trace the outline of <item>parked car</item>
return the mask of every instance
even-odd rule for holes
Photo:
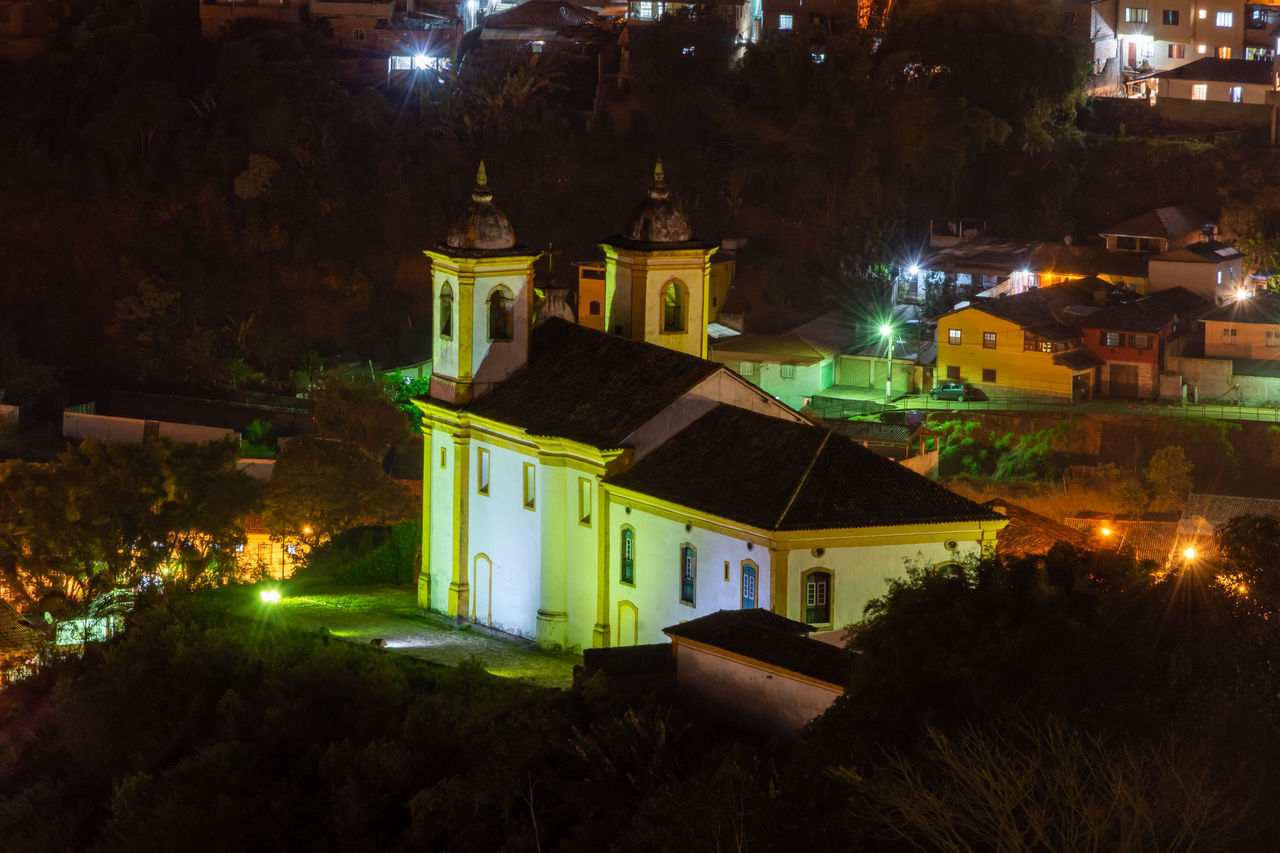
[[[950,381],[936,384],[929,393],[933,400],[952,400],[963,402],[970,400],[982,399],[986,396],[977,388],[967,383]]]

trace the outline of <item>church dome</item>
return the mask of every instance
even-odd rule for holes
[[[449,248],[476,250],[493,250],[510,249],[516,245],[514,232],[507,218],[493,203],[493,197],[487,186],[487,177],[483,160],[479,166],[476,185],[473,189],[472,200],[453,223],[448,232],[446,243]]]
[[[623,235],[628,240],[644,243],[682,243],[693,239],[688,219],[672,199],[666,186],[662,164],[659,159],[654,171],[654,182],[648,193],[648,199],[634,210],[627,221]]]

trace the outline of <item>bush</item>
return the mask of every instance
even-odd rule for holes
[[[322,579],[334,585],[390,584],[401,585],[412,583],[416,576],[417,556],[421,538],[421,525],[415,522],[402,522],[392,526],[366,526],[347,531],[313,551],[306,566],[298,572],[299,578],[315,580]]]

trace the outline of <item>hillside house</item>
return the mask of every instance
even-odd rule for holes
[[[1100,396],[1124,398],[1156,398],[1160,392],[1160,374],[1164,369],[1168,343],[1194,330],[1194,320],[1213,306],[1209,303],[1183,288],[1171,288],[1138,299],[1103,308],[1081,320],[1085,347],[1105,363],[1100,372],[1098,392]]]

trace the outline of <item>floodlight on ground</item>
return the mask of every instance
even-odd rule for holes
[[[281,595],[278,589],[264,589],[260,591],[260,598],[265,603],[278,603],[281,599]]]

